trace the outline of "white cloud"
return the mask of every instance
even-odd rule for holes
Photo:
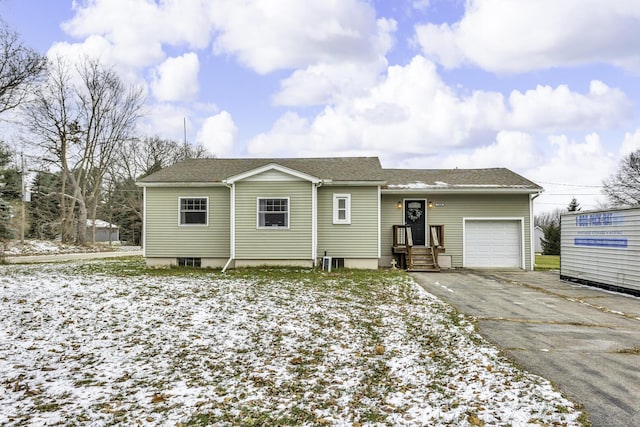
[[[166,0],[159,2],[145,0],[90,0],[82,5],[74,1],[74,17],[63,24],[62,28],[69,34],[77,38],[88,38],[94,36],[99,36],[107,40],[112,47],[114,59],[125,64],[138,67],[151,65],[163,59],[165,54],[162,49],[163,43],[176,46],[185,44],[194,49],[201,49],[209,45],[212,28],[207,13],[210,7],[205,0],[186,1],[174,0]]]
[[[363,95],[373,86],[378,78],[381,69],[386,68],[386,60],[381,63],[365,67],[360,64],[319,64],[310,66],[305,69],[297,70],[289,77],[281,81],[281,89],[274,97],[275,105],[300,106],[305,106],[337,103],[346,98]]]
[[[358,0],[346,0],[337,2],[285,0],[248,0],[240,8],[236,0],[218,0],[211,16],[217,32],[214,48],[217,54],[232,54],[243,64],[262,75],[278,70],[296,70],[281,82],[281,89],[274,97],[274,102],[279,105],[305,106],[336,102],[338,98],[359,95],[370,87],[387,65],[385,56],[393,43],[393,34],[396,30],[396,22],[388,19],[376,19],[375,11],[369,3]]]
[[[537,150],[535,140],[530,134],[521,132],[501,131],[497,135],[495,143],[474,149],[472,153],[468,154],[456,154],[448,156],[437,163],[444,168],[482,168],[507,167],[516,170],[521,170],[530,168],[534,165],[541,162],[540,154]]]
[[[212,19],[218,32],[215,44],[215,52],[233,54],[243,63],[259,73],[266,73],[281,69],[303,68],[316,63],[349,61],[366,62],[377,60],[380,53],[380,39],[388,43],[387,33],[392,30],[393,26],[381,25],[376,21],[375,10],[365,2],[354,0],[333,1],[263,0],[245,0],[240,8],[236,0],[217,0],[212,11]]]
[[[432,0],[413,0],[412,3],[412,7],[417,10],[424,11],[425,11],[429,8],[431,1]]]
[[[196,137],[196,142],[202,145],[210,152],[217,156],[228,156],[234,153],[237,138],[238,130],[230,114],[226,110],[221,112],[204,120],[204,122]]]
[[[625,133],[622,145],[620,151],[620,156],[625,156],[630,153],[640,149],[640,129],[638,129],[633,133]]]
[[[194,99],[198,93],[198,83],[199,61],[196,53],[190,52],[178,57],[169,58],[157,67],[151,82],[151,87],[155,98],[161,101],[186,101]]]
[[[594,209],[604,198],[600,192],[602,180],[615,171],[617,166],[616,158],[602,143],[599,134],[592,133],[587,135],[583,141],[575,141],[563,134],[550,136],[544,147],[546,154],[543,161],[534,167],[520,170],[528,178],[536,181],[545,188],[545,192],[537,201],[537,212],[548,211],[558,208],[565,208],[574,196],[584,209]]]
[[[609,87],[600,81],[592,81],[588,94],[573,93],[567,85],[561,85],[555,88],[538,85],[535,90],[529,90],[524,93],[513,91],[508,98],[511,112],[508,118],[508,126],[519,129],[546,130],[573,128],[605,127],[620,123],[629,118],[633,110],[632,104],[621,90]]]
[[[372,152],[391,159],[429,157],[450,149],[473,149],[499,137],[498,141],[505,144],[520,132],[532,133],[547,132],[558,128],[579,129],[586,127],[594,130],[615,125],[628,116],[629,102],[624,94],[599,82],[593,82],[588,94],[573,92],[566,85],[555,88],[542,86],[523,93],[515,91],[507,100],[500,92],[482,91],[462,93],[447,85],[438,75],[435,64],[418,55],[407,66],[390,66],[386,75],[364,94],[339,100],[336,104],[326,107],[312,119],[304,119],[294,114],[286,114],[268,131],[255,138],[248,144],[248,152],[253,155],[281,155],[287,152],[323,155],[336,154],[343,152]],[[502,130],[512,132],[499,134]]]
[[[183,141],[184,135],[185,119],[188,133],[192,125],[186,118],[190,117],[190,112],[187,108],[178,106],[168,103],[149,104],[146,108],[146,113],[138,123],[138,130],[141,135],[151,136],[156,135],[162,138],[170,139],[176,141]]]
[[[435,59],[446,67],[456,67],[469,63],[494,72],[521,72],[538,69],[598,62],[604,62],[631,69],[640,70],[640,2],[627,0],[610,0],[604,5],[601,0],[547,0],[525,1],[499,0],[468,0],[465,15],[458,23],[437,25],[431,24],[417,25],[415,38],[425,55]]]

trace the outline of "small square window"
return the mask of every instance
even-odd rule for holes
[[[289,228],[289,198],[258,198],[258,228]]]
[[[179,201],[180,208],[179,217],[179,225],[207,225],[208,211],[208,198],[203,197],[201,198],[180,198]]]
[[[333,194],[333,224],[351,224],[351,194]]]

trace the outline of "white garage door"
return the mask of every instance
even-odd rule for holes
[[[521,221],[517,220],[466,220],[464,244],[465,252],[465,267],[496,267],[521,268],[522,259],[521,248]]]

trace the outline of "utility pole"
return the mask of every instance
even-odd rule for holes
[[[21,244],[24,245],[25,226],[25,222],[26,210],[25,206],[27,198],[26,190],[25,177],[25,171],[24,154],[25,153],[21,152],[21,211],[21,217],[20,238]]]

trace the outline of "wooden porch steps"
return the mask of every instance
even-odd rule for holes
[[[435,253],[433,248],[429,246],[414,246],[411,227],[405,224],[403,225],[393,225],[393,231],[394,235],[392,251],[394,255],[398,255],[401,268],[405,268],[409,271],[424,272],[440,272],[437,260],[438,248]],[[437,239],[435,239],[436,245],[437,248]]]
[[[432,248],[431,247],[417,246],[413,246],[410,251],[407,257],[407,271],[424,272],[439,272],[440,269],[435,260]]]

